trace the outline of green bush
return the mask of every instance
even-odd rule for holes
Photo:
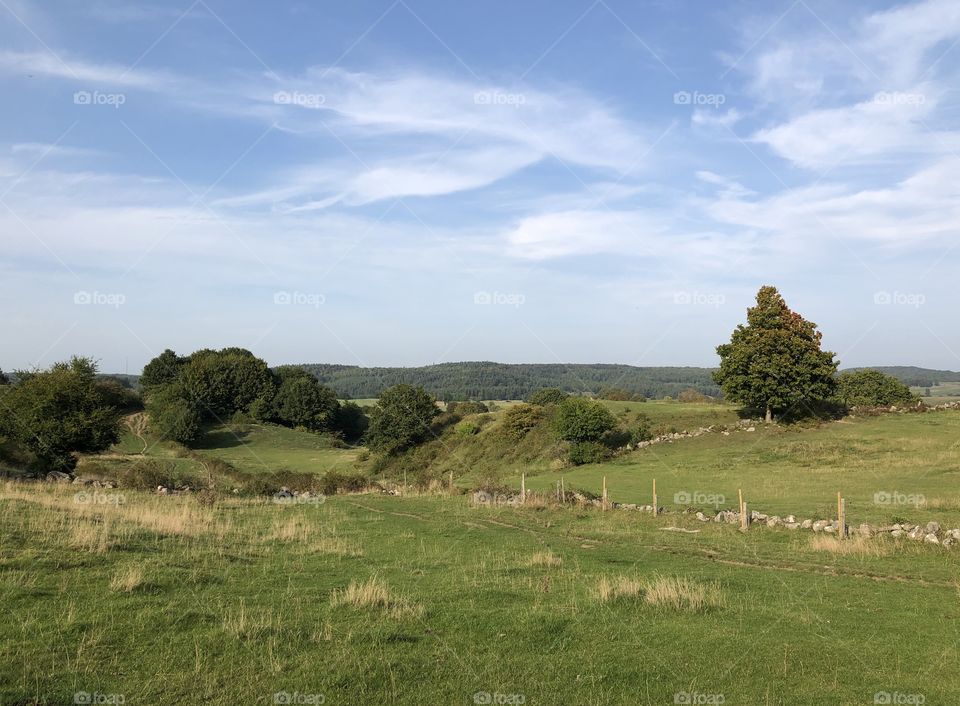
[[[502,429],[506,435],[516,440],[522,439],[527,433],[541,424],[546,418],[541,408],[531,404],[518,404],[508,409],[503,413],[502,422]]]
[[[569,460],[574,465],[581,465],[593,463],[600,463],[610,458],[611,454],[610,449],[602,443],[596,442],[589,441],[585,442],[572,443],[569,452]]]
[[[910,403],[914,398],[909,388],[897,378],[876,370],[860,370],[851,372],[845,372],[838,376],[837,380],[838,384],[837,397],[846,405],[850,407],[861,406],[887,406]]]
[[[462,421],[455,428],[456,434],[461,437],[468,437],[479,433],[480,429],[480,425],[472,421]]]
[[[155,490],[159,485],[169,488],[185,484],[187,480],[174,464],[147,459],[122,468],[117,475],[117,480],[122,487],[143,490]]]
[[[599,403],[582,397],[570,397],[558,406],[556,416],[554,420],[554,430],[559,438],[573,443],[598,441],[607,432],[614,428],[616,424],[616,418],[606,407]]]

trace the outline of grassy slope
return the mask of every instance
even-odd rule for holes
[[[694,536],[657,531],[663,522],[635,514],[468,508],[464,499],[337,497],[318,507],[232,501],[215,509],[198,506],[193,498],[129,495],[121,507],[76,505],[68,488],[7,486],[0,497],[0,595],[9,619],[0,622],[0,703],[71,703],[74,691],[122,693],[126,703],[273,703],[273,692],[323,693],[327,703],[473,703],[475,691],[523,694],[528,704],[593,703],[672,703],[680,690],[724,695],[726,703],[871,704],[876,691],[923,693],[928,704],[953,702],[960,686],[954,660],[960,622],[955,554],[913,544],[886,556],[841,556],[812,549],[806,535],[761,529],[744,536],[729,527],[711,526]],[[600,603],[593,590],[601,576],[649,577],[659,574],[719,582],[727,607],[703,613],[656,608],[634,600]],[[377,574],[395,595],[423,608],[422,616],[390,616],[380,609],[330,606],[331,591]],[[133,566],[143,567],[143,583],[130,593],[110,589],[111,580]],[[69,546],[94,531],[109,531],[114,546],[101,553]],[[529,566],[532,554],[547,549],[563,559],[560,567]]]
[[[200,453],[218,457],[234,466],[239,470],[249,472],[285,470],[323,475],[329,470],[351,470],[358,453],[357,449],[332,447],[329,439],[324,436],[274,425],[250,424],[239,428],[219,427],[208,432],[196,447]]]
[[[960,412],[948,411],[938,413],[894,415],[847,420],[812,429],[757,428],[756,433],[711,434],[639,450],[611,462],[528,478],[528,488],[549,488],[562,474],[567,485],[599,490],[606,475],[612,499],[623,502],[650,502],[652,479],[657,478],[659,503],[671,507],[675,492],[725,494],[728,507],[736,507],[737,489],[742,488],[751,507],[771,512],[835,517],[836,492],[842,490],[846,499],[848,520],[855,524],[863,521],[888,522],[898,515],[907,519],[937,519],[960,527],[960,500],[956,493],[960,476]],[[875,492],[898,492],[904,495],[924,495],[927,503],[919,507],[874,504]],[[519,486],[519,478],[510,481]]]

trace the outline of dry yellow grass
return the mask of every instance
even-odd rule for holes
[[[533,554],[528,561],[528,565],[532,567],[545,567],[549,568],[561,566],[563,558],[549,551],[540,551]]]
[[[720,585],[714,582],[706,583],[699,583],[683,577],[656,577],[646,584],[644,598],[648,604],[680,610],[701,611],[713,608],[721,608],[726,604]]]
[[[816,551],[821,551],[841,555],[850,555],[863,557],[874,556],[885,556],[891,553],[891,546],[876,540],[871,540],[862,536],[856,536],[841,540],[837,537],[826,535],[815,535],[809,539],[809,547]]]
[[[110,589],[116,592],[124,592],[129,593],[135,590],[144,583],[144,572],[141,566],[129,566],[118,571],[112,578],[110,582]]]
[[[421,617],[424,611],[422,606],[410,602],[405,599],[392,597],[389,587],[383,580],[376,576],[372,576],[364,582],[352,581],[345,589],[333,592],[330,600],[331,606],[336,607],[348,605],[360,609],[375,609],[383,611],[392,618]]]
[[[601,604],[621,600],[642,600],[651,605],[679,610],[701,611],[706,609],[723,607],[725,600],[719,585],[715,583],[699,583],[686,578],[658,577],[645,581],[634,577],[619,576],[621,577],[601,577],[597,582],[596,595]]]
[[[643,584],[640,580],[628,577],[619,577],[609,578],[604,576],[597,582],[596,592],[598,599],[603,603],[610,602],[621,599],[637,599],[642,595],[643,589]]]

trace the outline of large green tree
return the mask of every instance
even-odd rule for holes
[[[97,380],[97,366],[91,359],[75,357],[69,361],[57,363],[44,371],[18,371],[18,382],[5,392],[0,403],[0,433],[34,455],[36,468],[47,471],[71,471],[76,465],[75,452],[101,452],[118,440],[121,411],[115,404],[116,396],[114,391]]]
[[[314,431],[328,431],[334,428],[340,404],[333,390],[319,383],[315,377],[301,368],[290,366],[283,366],[274,371],[275,385],[257,402],[255,411],[260,418],[288,426],[301,426]]]
[[[415,387],[405,384],[399,384],[385,390],[378,400],[378,405],[372,410],[366,437],[368,446],[374,450],[389,453],[396,453],[424,441],[430,436],[432,419],[439,414],[435,398],[420,387]]]
[[[790,309],[776,288],[764,285],[758,292],[755,306],[747,310],[747,325],[740,324],[733,333],[730,343],[718,346],[717,351],[722,363],[713,376],[727,398],[764,412],[767,422],[772,421],[775,414],[808,411],[832,395],[836,386],[835,374],[838,364],[834,353],[821,350],[821,335],[816,325]]]

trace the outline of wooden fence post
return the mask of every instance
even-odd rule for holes
[[[565,484],[564,479],[562,476],[560,480],[561,494],[561,503],[565,505]]]
[[[605,511],[607,508],[608,495],[607,490],[607,481],[606,476],[603,476],[602,483],[602,509]]]
[[[521,504],[525,504],[526,498],[525,473],[521,473]]]
[[[449,473],[449,494],[453,496],[453,473],[451,470]]]
[[[656,479],[654,478],[652,482],[653,486],[652,491],[653,513],[654,517],[658,515],[658,499],[656,485]]]
[[[841,497],[840,504],[840,516],[839,518],[840,522],[839,531],[841,540],[846,538],[846,523],[845,502],[845,498]]]

